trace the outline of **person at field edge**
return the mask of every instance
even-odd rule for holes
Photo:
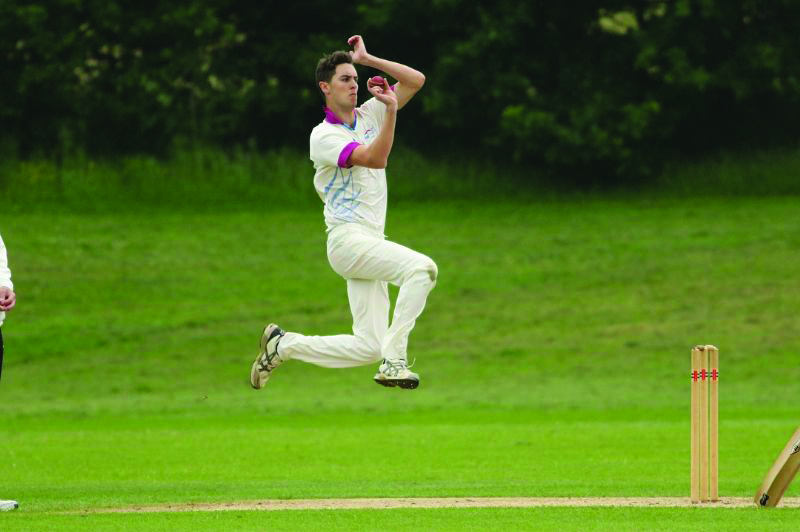
[[[2,375],[3,348],[2,326],[5,316],[5,312],[10,310],[15,306],[16,300],[16,296],[13,290],[13,285],[11,281],[11,273],[8,264],[6,249],[1,235],[0,237],[0,379]],[[17,502],[12,500],[0,500],[0,511],[8,511],[18,508]]]
[[[327,256],[332,269],[346,280],[348,297],[353,318],[352,335],[309,336],[294,332],[285,332],[275,324],[266,325],[261,338],[261,351],[251,368],[251,385],[258,390],[265,385],[274,369],[285,361],[294,359],[328,368],[346,368],[381,362],[373,379],[382,386],[412,389],[419,385],[419,375],[411,371],[407,362],[408,337],[424,307],[429,293],[435,285],[438,273],[437,265],[429,257],[386,239],[384,234],[387,200],[386,166],[393,142],[397,113],[424,84],[425,76],[410,67],[369,55],[362,38],[356,34],[348,40],[353,52],[337,51],[322,57],[316,67],[316,81],[325,103],[324,120],[313,129],[310,138],[310,158],[315,168],[314,185],[324,205],[324,216],[327,229]],[[373,77],[367,83],[367,89],[373,97],[357,108],[358,77],[355,64],[374,68],[395,78],[398,82],[391,87],[385,78]],[[399,286],[393,317],[389,325],[390,305],[387,282]]]

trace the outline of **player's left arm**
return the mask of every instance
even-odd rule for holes
[[[397,97],[398,105],[398,109],[402,108],[420,89],[423,85],[425,81],[425,76],[420,72],[408,66],[376,57],[368,53],[363,40],[360,35],[355,35],[348,39],[348,43],[354,48],[351,54],[354,63],[371,67],[386,73],[396,79],[398,82],[395,86],[395,93]]]

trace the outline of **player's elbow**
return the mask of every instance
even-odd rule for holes
[[[426,79],[423,73],[417,72],[415,76],[409,81],[404,82],[405,86],[409,89],[415,93],[420,90],[423,86]]]

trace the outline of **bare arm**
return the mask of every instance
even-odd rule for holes
[[[392,147],[398,107],[398,97],[390,88],[387,81],[383,79],[383,86],[373,85],[367,88],[374,97],[386,105],[386,112],[383,125],[379,133],[373,142],[367,145],[360,145],[354,149],[349,158],[349,162],[354,165],[377,169],[385,168],[388,163],[388,157]]]
[[[402,108],[419,90],[423,85],[425,81],[425,76],[420,72],[408,66],[382,59],[371,55],[367,51],[363,39],[358,35],[354,35],[347,42],[355,48],[351,54],[354,63],[371,67],[386,73],[398,80],[396,87],[396,91],[398,104],[398,109]]]

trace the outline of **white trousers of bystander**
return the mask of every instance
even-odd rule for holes
[[[395,360],[407,360],[408,337],[425,306],[428,295],[435,285],[438,271],[435,263],[427,256],[385,239],[382,234],[359,224],[339,225],[328,233],[327,254],[332,269],[346,280],[349,303],[353,319],[353,335],[310,336],[289,332],[281,339],[278,350],[280,357],[286,360],[294,359],[329,368],[348,368],[377,362],[382,359]],[[391,325],[389,321],[390,305],[387,282],[400,286]]]

